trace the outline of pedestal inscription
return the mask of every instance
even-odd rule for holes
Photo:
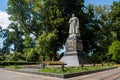
[[[74,43],[72,42],[67,42],[66,44],[68,52],[69,51],[75,50],[74,49]]]

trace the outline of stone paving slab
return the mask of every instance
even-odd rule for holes
[[[35,72],[39,72],[39,69],[30,68],[27,68],[23,69],[16,69],[19,71],[24,71]]]

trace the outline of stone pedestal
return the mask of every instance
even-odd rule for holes
[[[78,34],[73,34],[69,35],[69,37],[67,38],[66,45],[66,52],[65,52],[63,57],[62,57],[60,61],[62,61],[68,65],[69,66],[78,66],[82,64],[88,64],[89,62],[89,61],[85,55],[83,51],[83,46],[81,38],[80,40],[80,35]]]

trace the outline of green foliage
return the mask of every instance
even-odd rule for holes
[[[117,61],[115,62],[120,62],[120,41],[113,41],[115,42],[111,42],[113,43],[109,46],[108,55],[111,55],[113,60]]]
[[[10,32],[6,35],[8,37],[4,40],[3,45],[4,43],[3,50],[7,48],[7,50],[8,48],[10,52],[10,50],[13,51],[21,52],[22,54],[24,46],[23,44],[23,40],[22,35],[23,37],[23,31],[20,30],[22,29],[20,29],[18,24],[16,23],[11,23],[8,28],[9,30],[13,30],[12,31],[8,31]],[[14,47],[11,48],[12,44]],[[5,52],[6,52],[6,51],[5,50]]]
[[[103,57],[102,58],[101,53],[97,52],[98,53],[95,53],[90,56],[90,60],[94,63],[100,63],[101,62]],[[98,57],[98,55],[99,55],[99,56]]]
[[[23,53],[17,52],[15,50],[15,52],[8,54],[5,55],[5,61],[25,61],[25,59],[22,54]]]
[[[0,56],[0,61],[4,61],[5,60],[5,56]]]
[[[21,0],[17,1],[13,0],[9,0],[8,3],[8,14],[11,15],[9,19],[15,22],[19,23],[21,29],[27,34],[32,34],[37,38],[45,32],[50,33],[56,30],[55,36],[56,34],[57,36],[58,37],[51,42],[51,47],[52,53],[53,51],[56,56],[57,51],[62,48],[65,43],[66,39],[68,35],[68,20],[71,15],[71,13],[75,12],[78,15],[82,16],[83,12],[82,11],[83,3],[84,1],[79,0],[73,1],[65,0],[67,1],[61,0],[63,1],[59,0],[31,0],[23,1]],[[74,6],[74,8],[72,7],[70,6]],[[70,4],[67,3],[69,2]],[[55,42],[56,44],[53,43]],[[26,42],[25,43],[26,45]]]
[[[31,25],[28,25],[32,23],[30,22],[31,18],[30,20],[31,17],[30,17],[32,13],[32,7],[30,3],[30,2],[20,0],[18,1],[12,0],[8,0],[8,14],[12,15],[10,16],[10,20],[11,20],[20,24],[20,27],[23,28],[21,29],[25,31],[25,33],[33,33],[32,30],[32,29]]]
[[[0,66],[4,66],[8,65],[6,66],[11,65],[25,65],[36,64],[40,64],[36,62],[32,62],[20,61],[0,61]]]
[[[89,71],[102,69],[114,67],[112,66],[84,66],[83,68],[81,67],[71,67],[65,68],[65,72],[62,71],[62,68],[45,68],[40,70],[40,72],[44,72],[55,73],[64,74],[71,73],[84,72]]]
[[[27,57],[26,58],[27,61],[31,62],[35,62],[39,61],[39,55],[37,51],[33,49],[31,49],[29,53],[26,54]]]
[[[2,52],[0,52],[0,61],[4,61],[5,59],[6,58],[4,53]]]
[[[69,31],[68,21],[71,16],[72,12],[73,14],[74,12],[79,19],[80,23],[80,30],[81,38],[83,41],[84,47],[84,51],[87,53],[91,53],[92,60],[95,62],[99,62],[107,60],[108,56],[107,55],[108,48],[110,45],[114,40],[118,40],[120,41],[120,12],[120,2],[114,2],[112,6],[111,7],[106,5],[101,6],[96,6],[92,5],[84,6],[84,0],[8,0],[8,9],[7,9],[11,21],[12,19],[13,23],[9,25],[9,29],[5,30],[0,29],[1,32],[0,35],[1,36],[5,38],[4,43],[4,45],[1,51],[5,53],[10,52],[11,50],[22,53],[22,54],[25,53],[24,56],[28,61],[45,60],[45,58],[49,60],[53,60],[57,55],[57,51],[61,49],[65,43],[68,36],[68,29]],[[18,60],[18,56],[17,58],[16,54],[17,53],[13,54],[6,55],[6,60]],[[38,60],[38,56],[36,60],[34,59],[36,55],[40,55]],[[11,46],[15,46],[12,50]],[[32,35],[34,36],[34,38],[29,36]],[[2,61],[3,59],[3,55],[1,59]],[[12,31],[9,30],[12,29]]]
[[[63,17],[61,12],[58,6],[58,2],[56,2],[57,0],[45,0],[41,2],[36,2],[37,5],[35,7],[35,12],[37,12],[40,16],[39,15],[39,20],[38,24],[39,23],[41,27],[41,33],[44,34],[45,32],[48,33],[48,34],[53,32],[56,31],[54,34],[58,37],[56,39],[52,40],[50,46],[51,44],[51,51],[54,52],[55,56],[57,52],[61,47],[62,49],[62,47],[65,42],[66,36],[67,38],[66,31],[66,27],[67,29],[66,25],[63,25],[64,22],[66,22],[64,17]],[[40,36],[42,35],[38,35],[38,39],[39,37]],[[53,43],[55,42],[56,44]]]
[[[37,41],[36,42],[36,47],[35,48],[36,50],[43,59],[42,59],[44,62],[45,58],[55,57],[54,56],[55,52],[54,54],[51,48],[51,44],[53,40],[54,41],[57,37],[55,34],[55,31],[51,33],[44,33],[38,37]]]
[[[18,52],[14,52],[11,57],[12,59],[12,61],[16,61],[23,60],[24,62],[24,59],[22,53]]]
[[[114,4],[111,6],[111,9],[110,18],[109,18],[111,22],[111,28],[110,26],[111,30],[112,31],[116,34],[116,35],[114,39],[116,40],[120,40],[120,15],[119,17],[120,13],[120,4],[119,6],[120,2],[120,1],[116,2],[118,1],[112,3]]]
[[[89,51],[91,54],[91,59],[94,63],[95,62],[107,61],[107,56],[108,48],[113,40],[114,40],[114,37],[110,37],[112,36],[110,29],[111,23],[109,19],[111,10],[110,11],[110,6],[106,5],[100,6],[102,5],[96,6],[92,5],[88,5],[87,9],[86,14],[88,14],[89,23],[87,24],[87,28],[88,27],[90,32],[89,37],[87,35],[87,38],[91,38],[87,40],[89,41],[85,43],[89,44],[88,47],[90,48]]]
[[[32,46],[32,37],[31,37],[27,35],[25,35],[24,43],[25,49],[28,48],[32,48],[33,44]]]

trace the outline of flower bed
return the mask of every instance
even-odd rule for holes
[[[64,62],[56,61],[44,61],[43,64],[50,65],[60,65],[64,64]]]
[[[120,67],[120,64],[115,64],[116,67]]]

